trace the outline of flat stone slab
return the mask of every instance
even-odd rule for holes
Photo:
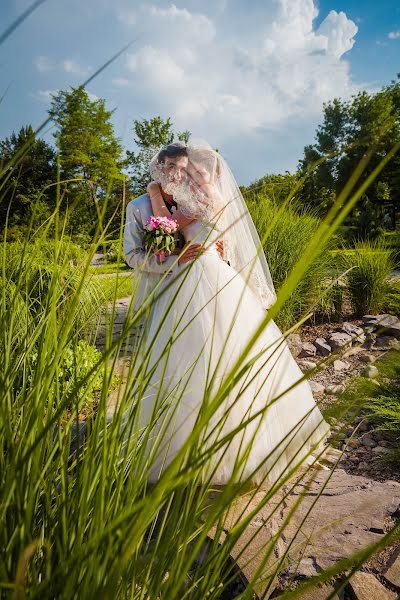
[[[285,498],[290,490],[286,485],[254,516],[236,545],[232,554],[243,574],[249,582],[259,567],[264,574],[256,591],[262,597],[263,589],[267,587],[278,561],[287,550],[291,541],[295,539],[283,569],[289,575],[312,577],[342,560],[380,540],[384,536],[387,519],[400,508],[400,483],[393,481],[379,482],[360,476],[350,475],[340,468],[334,471],[313,469],[312,482],[299,482],[292,492]],[[224,530],[228,533],[240,519],[250,514],[265,496],[265,491],[260,490],[253,497],[249,494],[239,499],[225,517]],[[273,546],[272,555],[266,565],[262,566],[272,542]],[[297,501],[299,504],[284,527],[285,520]]]
[[[388,582],[399,590],[400,590],[400,553],[395,560],[387,570],[384,575],[384,577]]]
[[[351,578],[349,584],[354,596],[356,600],[396,600],[397,595],[393,592],[385,588],[371,573],[361,572],[356,572]]]

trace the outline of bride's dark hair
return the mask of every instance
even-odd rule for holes
[[[176,158],[180,156],[188,156],[187,148],[183,143],[179,142],[175,142],[168,145],[161,150],[158,155],[157,162],[162,164],[165,160],[165,158]]]

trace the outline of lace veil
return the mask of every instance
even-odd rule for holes
[[[179,208],[186,217],[199,220],[206,225],[211,225],[216,231],[216,239],[222,239],[224,244],[224,259],[245,279],[264,307],[269,308],[276,300],[276,294],[267,261],[261,246],[261,242],[239,187],[231,171],[223,157],[206,142],[202,140],[195,140],[186,145],[188,161],[186,176],[179,181],[174,180],[174,176],[166,174],[162,164],[158,160],[158,153],[150,163],[151,176],[160,183],[166,192],[172,194]],[[179,146],[185,148],[183,144]]]

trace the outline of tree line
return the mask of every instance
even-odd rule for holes
[[[396,79],[376,93],[360,92],[349,100],[335,99],[323,105],[323,120],[316,130],[314,143],[306,146],[295,174],[267,175],[249,186],[248,191],[263,190],[279,202],[284,200],[293,188],[299,188],[296,196],[299,204],[311,208],[322,217],[327,214],[333,203],[351,177],[363,157],[368,156],[368,161],[364,170],[358,181],[358,186],[367,181],[373,172],[381,162],[400,141],[400,73]],[[387,229],[395,229],[400,205],[400,155],[398,151],[385,166],[374,181],[364,193],[345,221],[350,236],[364,239],[377,237],[383,230],[385,224]]]
[[[170,118],[162,119],[159,115],[149,120],[133,120],[133,130],[137,151],[125,150],[115,133],[111,118],[114,111],[107,110],[104,99],[91,99],[83,86],[59,92],[53,96],[49,113],[55,125],[54,146],[37,137],[31,125],[27,125],[0,142],[0,234],[7,228],[7,239],[22,239],[29,226],[36,228],[48,220],[57,206],[60,217],[59,223],[74,239],[89,242],[100,219],[108,227],[107,232],[110,237],[118,235],[124,203],[145,190],[150,180],[148,169],[149,162],[160,146],[178,139],[188,142],[190,132],[175,132]],[[55,223],[50,226],[50,231],[56,227]]]
[[[116,135],[111,120],[114,111],[106,108],[104,99],[91,99],[83,86],[58,92],[53,96],[49,112],[55,125],[54,146],[36,136],[31,125],[25,126],[0,142],[0,234],[7,226],[9,239],[22,238],[30,224],[35,228],[47,221],[57,205],[66,231],[77,239],[89,241],[101,217],[108,226],[108,234],[112,237],[119,229],[124,203],[145,190],[149,181],[148,164],[160,146],[176,140],[188,142],[190,131],[176,132],[170,118],[157,117],[133,121],[133,137],[137,150],[125,150]],[[247,193],[263,191],[280,203],[297,186],[296,198],[300,204],[312,208],[321,216],[325,215],[363,157],[369,152],[369,161],[361,177],[361,182],[368,178],[379,163],[400,139],[400,76],[376,93],[361,92],[349,100],[334,99],[323,106],[323,121],[316,131],[314,143],[306,146],[295,173],[268,174],[244,189]],[[396,213],[400,208],[400,154],[390,160],[347,218],[347,226],[359,237],[373,237],[379,234],[389,213],[391,227],[395,227]]]

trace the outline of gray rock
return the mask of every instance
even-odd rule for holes
[[[373,448],[377,446],[378,445],[376,441],[371,437],[370,436],[366,436],[362,438],[361,442],[364,447],[369,448]]]
[[[317,364],[312,361],[304,360],[299,360],[298,363],[300,367],[303,371],[308,371],[315,368]]]
[[[376,346],[380,348],[386,348],[391,349],[389,348],[399,349],[400,347],[400,340],[393,336],[378,336],[376,339]]]
[[[309,342],[305,342],[304,344],[303,342],[302,348],[300,354],[300,358],[305,357],[311,357],[316,355],[317,350],[316,346]]]
[[[362,421],[361,421],[358,427],[358,431],[361,432],[365,432],[371,429],[371,425],[368,420],[364,420]]]
[[[375,322],[376,318],[377,320],[377,315],[365,315],[361,317],[364,324],[368,325],[371,323]]]
[[[396,337],[400,337],[400,319],[396,316],[387,314],[375,315],[377,316],[366,315],[362,318],[364,322],[369,326],[373,326],[376,330],[381,331],[385,331],[388,335]],[[366,316],[368,318],[366,321]]]
[[[383,456],[391,453],[391,450],[387,448],[377,445],[377,446],[372,448],[372,453],[377,456]]]
[[[296,595],[296,599],[301,600],[326,600],[328,597],[334,600],[339,600],[339,596],[336,594],[334,594],[335,588],[329,584],[324,584],[321,586],[316,586],[301,593],[300,591],[299,595]]]
[[[354,438],[354,437],[347,440],[347,445],[352,448],[358,448],[361,444],[360,440],[358,438]]]
[[[352,337],[348,334],[344,332],[334,332],[329,336],[328,340],[327,340],[332,349],[337,349],[342,347],[346,345],[351,347],[352,341]]]
[[[379,374],[379,372],[376,366],[372,365],[368,365],[362,369],[362,375],[365,377],[372,379],[376,378]]]
[[[301,570],[312,576],[334,566],[339,562],[383,539],[386,521],[397,512],[400,502],[400,484],[393,481],[378,482],[364,476],[352,475],[337,467],[333,472],[329,470],[316,469],[292,488],[292,484],[285,485],[265,504],[265,488],[244,495],[231,505],[221,526],[227,534],[238,524],[238,520],[251,516],[251,521],[232,551],[232,556],[237,562],[248,581],[259,567],[262,580],[256,593],[262,595],[262,582],[269,583],[268,575],[273,573],[276,566],[275,561],[283,556],[288,551],[286,558],[289,573],[296,573],[300,561],[306,559],[300,566]],[[262,566],[265,554],[264,550],[274,539],[274,551],[271,564]],[[254,509],[261,504],[261,508],[254,514]],[[215,529],[209,532],[212,538],[215,533]],[[295,513],[291,513],[296,504]],[[299,530],[298,523],[303,524]],[[217,491],[214,497],[219,498]],[[291,544],[295,536],[295,544]]]
[[[367,462],[363,461],[361,461],[358,465],[358,470],[363,472],[364,471],[368,469],[369,465]]]
[[[333,364],[335,372],[336,371],[340,371],[347,370],[351,368],[351,365],[348,363],[344,361],[339,360],[335,360]]]
[[[325,387],[325,393],[329,395],[339,395],[343,392],[345,388],[344,385],[340,384],[336,385],[335,384],[331,384]]]
[[[330,345],[327,342],[325,338],[316,338],[314,342],[314,344],[316,347],[319,354],[323,356],[327,356],[331,353],[332,349]]]
[[[288,344],[292,354],[295,358],[298,357],[301,352],[303,345],[303,343],[299,334],[296,333],[292,333],[287,336],[286,340]]]
[[[375,362],[376,358],[375,355],[368,353],[366,354],[361,354],[359,358],[361,359],[359,360],[365,363]]]
[[[349,585],[356,600],[396,600],[396,594],[390,591],[386,588],[377,580],[375,576],[369,573],[358,571],[350,578]]]
[[[354,342],[358,342],[363,343],[365,340],[365,335],[364,330],[360,327],[356,325],[349,322],[345,322],[340,329],[344,332],[348,334],[352,337]]]
[[[399,589],[400,589],[400,553],[395,560],[384,574],[385,579],[392,585]]]
[[[324,385],[310,379],[309,382],[312,392],[316,394],[324,392],[325,388]]]

